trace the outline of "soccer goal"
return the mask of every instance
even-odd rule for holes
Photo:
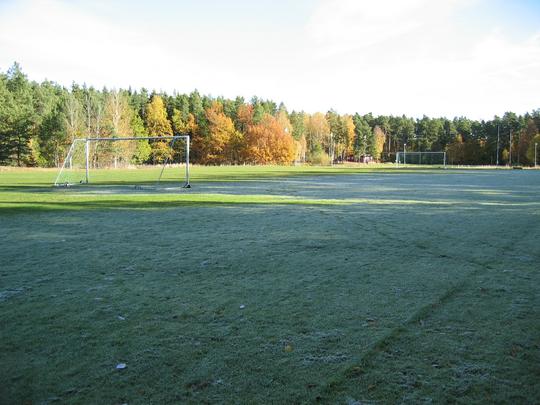
[[[407,152],[398,152],[396,155],[396,162],[397,166],[402,165],[410,164],[411,165],[426,165],[441,166],[446,168],[446,152]]]
[[[119,184],[133,182],[142,182],[158,184],[162,181],[172,182],[177,181],[182,183],[184,188],[190,188],[190,164],[189,160],[190,146],[190,138],[186,134],[176,136],[142,137],[76,138],[71,145],[54,183],[55,186],[69,186],[77,184],[87,184],[94,182]]]

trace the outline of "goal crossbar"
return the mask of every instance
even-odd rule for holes
[[[186,142],[185,176],[186,180],[183,186],[185,188],[190,188],[190,169],[189,165],[190,143],[190,135],[174,135],[172,136],[162,136],[140,137],[96,137],[78,138],[74,139],[70,147],[60,170],[54,182],[54,186],[60,186],[59,180],[69,160],[71,154],[76,144],[83,142],[85,143],[85,184],[88,184],[90,180],[89,173],[90,169],[89,164],[89,146],[90,142],[103,141],[113,142],[124,141],[130,141],[135,140],[139,141],[144,140],[170,140],[169,145],[171,148],[178,139],[184,139]],[[168,163],[169,159],[168,157],[164,162],[157,181],[159,183],[163,174],[164,169]]]

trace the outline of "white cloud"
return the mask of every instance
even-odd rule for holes
[[[462,24],[456,17],[468,8],[480,4],[475,0],[447,0],[434,2],[429,0],[380,0],[376,2],[345,0],[323,0],[307,25],[307,34],[311,41],[312,65],[317,66],[308,73],[312,80],[320,79],[319,89],[329,103],[342,111],[355,111],[393,114],[466,115],[475,118],[488,118],[512,109],[519,113],[539,107],[536,95],[540,89],[538,78],[540,46],[537,35],[524,42],[515,42],[506,38],[494,28],[492,32],[478,32]],[[315,108],[319,109],[323,107],[319,102]]]
[[[62,0],[26,0],[4,10],[0,18],[0,69],[4,70],[14,61],[19,61],[32,79],[41,80],[47,78],[68,85],[73,81],[107,87],[141,87],[188,92],[197,87],[201,92],[230,97],[255,95],[284,102],[291,108],[314,112],[334,108],[343,113],[407,114],[412,115],[465,115],[475,118],[490,118],[507,110],[523,112],[540,107],[536,96],[540,91],[540,36],[531,34],[527,40],[518,42],[497,26],[486,32],[466,25],[457,17],[479,5],[489,6],[487,0],[320,0],[303,26],[285,26],[276,21],[275,25],[246,32],[246,24],[226,22],[222,25],[208,24],[205,16],[187,25],[182,23],[184,15],[176,15],[162,24],[148,23],[144,16],[123,9],[110,12],[109,2],[93,3],[92,8],[83,2],[72,3]]]
[[[411,33],[429,30],[446,24],[446,20],[461,8],[475,2],[475,0],[444,0],[435,2],[430,0],[382,0],[374,1],[338,0],[323,0],[310,18],[307,28],[307,33],[323,47],[327,47],[331,54],[350,49],[359,49],[383,43],[390,40],[397,40]]]
[[[19,61],[32,78],[57,80],[65,84],[73,80],[79,83],[88,82],[97,86],[105,85],[123,87],[142,82],[141,77],[152,77],[152,82],[159,87],[168,84],[159,80],[171,64],[169,53],[158,38],[143,30],[136,30],[124,21],[114,21],[83,12],[65,2],[54,0],[36,0],[20,3],[0,17],[0,65],[4,67],[15,61]]]

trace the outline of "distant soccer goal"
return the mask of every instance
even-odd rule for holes
[[[177,136],[143,137],[79,138],[74,140],[54,182],[54,186],[68,186],[78,184],[88,184],[96,180],[101,183],[117,183],[136,182],[159,183],[163,181],[173,182],[178,181],[186,188],[190,188],[190,138],[186,134]],[[144,175],[137,174],[135,169],[144,168],[149,169],[144,171]]]
[[[446,168],[446,152],[398,152],[396,155],[396,165],[426,165],[441,166]]]

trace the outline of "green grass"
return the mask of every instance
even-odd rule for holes
[[[429,173],[439,170],[429,166],[412,166],[396,168],[392,164],[348,165],[324,166],[207,166],[191,165],[191,178],[194,182],[207,181],[244,181],[297,176],[327,175],[361,173],[394,173],[399,172],[404,173],[413,171],[419,173]],[[48,187],[53,184],[58,173],[58,169],[25,169],[0,167],[0,187]],[[91,170],[90,176],[92,184],[142,184],[146,183],[153,184],[159,176],[160,168],[119,169],[111,170]],[[183,180],[184,172],[184,167],[168,168],[164,172],[163,178],[165,183]],[[84,178],[84,171],[79,170],[79,178]]]
[[[387,168],[194,167],[192,190],[145,187],[155,176],[149,170],[125,171],[125,184],[113,178],[119,171],[96,173],[97,186],[62,189],[50,188],[54,170],[0,170],[0,403],[272,403],[323,402],[341,403],[382,402],[536,403],[540,402],[540,297],[537,292],[540,281],[540,171],[480,171],[394,170]],[[132,181],[143,185],[142,190],[126,186]],[[119,362],[128,364],[125,370],[114,369]]]

